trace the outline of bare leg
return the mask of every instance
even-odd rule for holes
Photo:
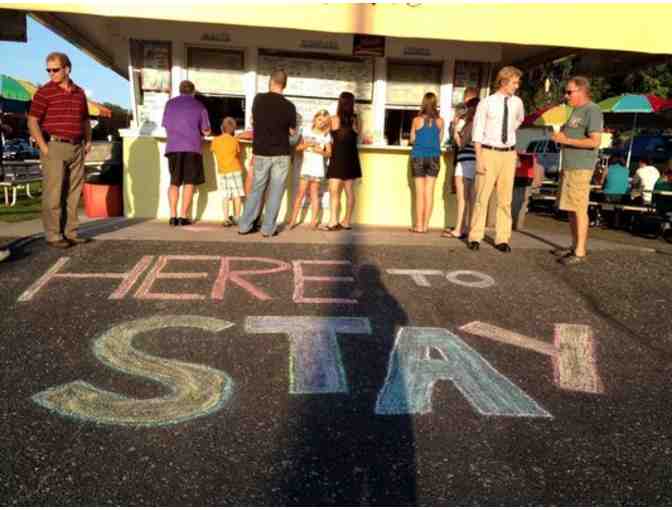
[[[302,203],[305,196],[308,185],[308,181],[304,178],[300,179],[299,188],[297,191],[297,194],[294,201],[290,224],[290,229],[298,224],[298,218],[300,214]]]
[[[311,224],[314,228],[318,225],[319,219],[318,217],[319,213],[319,181],[310,181],[309,186],[310,193],[311,215]]]
[[[425,177],[424,200],[425,205],[423,218],[422,229],[423,233],[428,231],[430,219],[432,214],[433,206],[434,191],[436,179],[435,177]]]
[[[467,179],[463,179],[464,193],[464,199],[465,203],[463,221],[463,227],[460,233],[466,235],[467,235],[470,227],[471,221],[471,215],[475,199],[475,192],[474,179]]]
[[[239,218],[240,218],[242,206],[242,201],[241,197],[234,197],[233,199],[234,217],[237,222]]]
[[[179,187],[174,185],[169,186],[168,194],[170,209],[170,217],[173,218],[177,217],[177,206],[179,194]]]
[[[342,183],[343,181],[339,179],[329,179],[330,207],[330,219],[328,225],[330,227],[335,227],[339,223],[340,211],[340,195]]]
[[[346,196],[346,214],[344,219],[343,226],[347,227],[351,226],[352,220],[352,216],[354,211],[355,203],[355,198],[353,184],[354,186],[354,180],[351,179],[344,181],[344,185]]]
[[[223,210],[224,222],[228,221],[229,215],[229,205],[231,201],[231,199],[226,198],[228,199],[224,199],[223,204]]]
[[[569,219],[570,223],[570,227],[572,238],[572,247],[576,252],[578,234],[577,233],[577,220],[575,212],[568,212]]]
[[[456,176],[454,181],[457,203],[457,210],[455,226],[451,232],[453,236],[460,236],[466,228],[465,215],[466,198],[465,193],[465,179],[461,176]]]
[[[575,245],[575,255],[579,257],[585,256],[587,252],[587,243],[589,224],[589,219],[587,211],[581,211],[576,213],[575,214],[575,228],[576,232]]]
[[[194,184],[186,184],[183,186],[182,195],[181,212],[180,217],[187,218],[188,211],[190,210],[194,189]]]
[[[415,224],[413,230],[421,232],[424,220],[424,208],[425,210],[424,199],[425,195],[424,190],[425,178],[421,177],[414,177],[415,197],[416,201],[415,208]]]

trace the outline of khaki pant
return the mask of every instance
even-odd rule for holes
[[[495,244],[509,243],[511,235],[512,223],[511,206],[517,156],[516,151],[496,151],[483,148],[481,154],[486,174],[476,174],[476,180],[475,184],[476,194],[469,236],[469,241],[481,242],[484,236],[488,205],[493,189],[497,192],[496,232]]]
[[[78,224],[77,211],[82,190],[84,175],[84,145],[74,145],[53,141],[49,141],[48,146],[48,156],[41,155],[41,162],[43,178],[42,193],[42,220],[47,242],[54,242],[65,238],[72,239],[77,237],[76,231]],[[61,206],[65,204],[65,216]]]

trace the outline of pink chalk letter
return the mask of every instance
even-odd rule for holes
[[[302,265],[352,265],[351,261],[339,260],[324,261],[310,260],[298,260],[293,262],[295,287],[294,288],[293,299],[295,303],[310,303],[314,304],[325,303],[349,303],[356,304],[358,300],[347,298],[325,298],[315,297],[309,298],[304,296],[305,284],[306,281],[337,282],[355,282],[354,277],[319,276],[305,276]]]

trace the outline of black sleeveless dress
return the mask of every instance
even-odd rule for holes
[[[351,180],[361,178],[362,174],[357,145],[357,134],[351,126],[344,126],[342,123],[338,130],[331,131],[332,141],[332,154],[330,158],[326,175],[327,179],[332,179]]]

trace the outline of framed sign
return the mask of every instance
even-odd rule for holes
[[[166,92],[170,93],[171,89],[172,43],[165,41],[153,41],[137,40],[131,39],[131,57],[133,67],[140,70],[140,86],[143,91],[149,91]]]

